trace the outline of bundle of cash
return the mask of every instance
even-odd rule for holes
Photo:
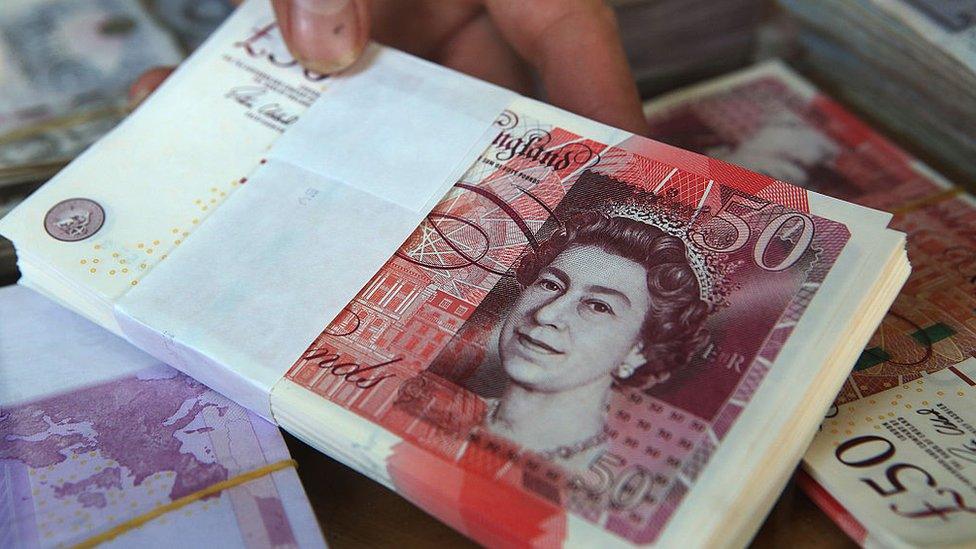
[[[781,4],[802,23],[801,37],[810,67],[826,79],[842,98],[876,118],[895,133],[961,175],[971,183],[976,180],[976,133],[973,123],[976,118],[976,3],[971,1],[911,0],[831,0],[812,2],[797,0],[780,0]]]
[[[616,13],[622,41],[641,92],[650,94],[673,88],[744,66],[751,60],[762,13],[763,2],[759,0],[611,0]]]
[[[124,547],[171,546],[324,547],[323,538],[277,427],[107,332],[24,287],[11,286],[0,289],[0,489],[0,545],[7,548],[58,547],[91,547],[108,541]]]
[[[894,212],[892,226],[907,233],[914,273],[860,356],[803,461],[806,472],[800,483],[816,502],[860,544],[889,547],[962,546],[976,543],[976,487],[972,464],[976,450],[976,405],[972,400],[976,366],[972,357],[976,349],[976,302],[973,297],[976,251],[976,201],[871,129],[782,65],[770,63],[651,101],[645,106],[654,137],[778,177],[783,177],[835,197]]]
[[[909,274],[903,234],[888,228],[889,214],[833,199],[745,169],[603,125],[376,44],[344,75],[326,79],[289,59],[266,0],[249,0],[125,122],[0,221],[0,231],[16,244],[24,284],[35,288],[401,494],[465,534],[486,545],[641,544],[739,545],[749,539],[793,470],[866,342]]]

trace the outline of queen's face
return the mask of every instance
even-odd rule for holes
[[[576,388],[610,376],[616,369],[640,351],[639,332],[650,305],[650,297],[646,288],[647,272],[640,264],[591,245],[574,245],[559,254],[520,295],[503,325],[499,338],[499,349],[503,369],[514,382],[537,391],[558,392]]]

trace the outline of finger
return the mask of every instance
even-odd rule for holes
[[[610,125],[644,135],[649,131],[641,109],[640,98],[620,41],[613,11],[600,0],[533,0],[530,10],[524,1],[517,0],[484,0],[489,13],[498,26],[501,33],[517,52],[538,71],[549,101],[555,105]]]
[[[367,0],[271,0],[284,39],[291,53],[305,67],[323,74],[330,74],[346,68],[358,58],[367,44],[370,30]]]
[[[130,105],[133,109],[140,104],[154,91],[158,88],[169,75],[173,73],[175,69],[172,67],[156,67],[145,72],[130,86],[129,93]]]
[[[532,81],[527,67],[500,35],[484,9],[482,0],[371,0],[371,37],[382,43],[524,94],[532,93]]]
[[[384,44],[433,61],[438,58],[445,44],[449,43],[457,33],[473,19],[484,13],[480,0],[370,0],[371,27],[370,34],[372,38]]]
[[[481,13],[463,25],[433,56],[433,60],[448,67],[520,93],[524,95],[531,95],[533,91],[533,83],[529,69],[500,35],[495,25],[485,13]]]

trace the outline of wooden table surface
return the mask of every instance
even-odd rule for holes
[[[392,491],[317,451],[286,433],[285,438],[293,456],[299,464],[298,472],[328,543],[334,549],[373,547],[421,548],[478,547],[475,543],[440,522]],[[857,546],[791,481],[750,546],[756,548],[849,548]]]

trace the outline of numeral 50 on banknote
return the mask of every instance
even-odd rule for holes
[[[976,478],[973,473],[976,462],[976,414],[971,400],[976,381],[976,359],[971,358],[963,362],[851,403],[840,404],[824,423],[809,452],[816,459],[810,459],[806,468],[869,533],[884,545],[924,545],[927,540],[937,539],[945,543],[967,541],[976,533]]]
[[[781,271],[787,269],[797,262],[809,248],[814,236],[814,223],[809,217],[799,212],[779,211],[775,215],[761,231],[754,244],[752,257],[757,265],[768,271]],[[729,253],[734,252],[746,245],[752,233],[748,222],[734,211],[744,210],[754,214],[762,214],[773,206],[768,202],[741,195],[734,195],[722,204],[721,208],[704,228],[692,234],[692,241],[700,247],[714,252]],[[778,240],[793,241],[792,250],[773,261],[767,256],[774,238]],[[710,234],[714,234],[714,241],[710,243],[705,237]]]
[[[948,521],[950,514],[961,512],[976,513],[976,508],[967,505],[962,494],[953,489],[939,486],[938,481],[926,469],[909,463],[897,462],[891,463],[896,454],[896,446],[887,438],[875,435],[866,435],[851,438],[838,446],[835,452],[836,459],[848,467],[864,469],[887,464],[879,480],[875,475],[861,477],[860,480],[881,497],[888,498],[904,494],[912,496],[912,499],[921,499],[921,509],[909,510],[895,502],[889,503],[888,508],[899,516],[916,519],[935,517]],[[976,450],[976,440],[971,440],[966,447],[971,451]]]

